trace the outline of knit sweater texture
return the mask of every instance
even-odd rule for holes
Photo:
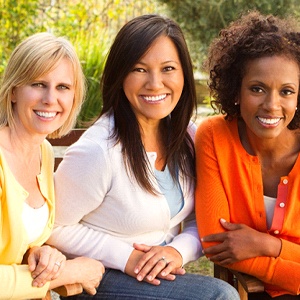
[[[30,247],[41,246],[49,237],[54,224],[54,196],[53,173],[53,166],[54,161],[52,148],[48,141],[44,141],[41,147],[42,159],[41,172],[37,177],[40,189],[49,207],[49,217],[47,225],[42,234],[37,240],[28,245],[28,240],[27,233],[22,220],[23,204],[28,196],[28,192],[18,183],[11,171],[0,149],[0,199],[1,203],[0,210],[0,225],[1,229],[0,242],[0,299],[20,299],[41,298],[45,297],[49,287],[49,282],[40,288],[32,287],[32,283],[33,279],[27,265],[22,265],[23,256]]]
[[[206,118],[198,127],[195,140],[197,181],[196,192],[196,217],[200,235],[203,236],[224,231],[219,220],[222,218],[234,223],[243,223],[259,231],[276,236],[282,240],[282,248],[279,257],[258,257],[245,260],[229,265],[230,268],[252,275],[262,280],[265,284],[265,289],[270,295],[275,296],[288,293],[299,294],[300,276],[300,165],[299,157],[290,173],[281,178],[278,188],[278,195],[271,230],[267,229],[266,215],[264,205],[261,166],[258,157],[250,155],[246,152],[241,143],[238,132],[237,120],[227,121],[221,115]],[[203,248],[207,247],[212,244],[204,243]]]
[[[87,256],[101,261],[107,267],[124,271],[128,259],[134,249],[132,243],[143,243],[149,245],[159,245],[165,242],[179,251],[182,255],[184,264],[198,258],[201,254],[201,246],[198,235],[194,213],[194,186],[188,182],[184,184],[180,173],[179,178],[184,197],[184,205],[180,212],[172,218],[166,198],[161,194],[155,196],[141,188],[133,176],[127,173],[123,159],[121,145],[111,138],[114,128],[114,119],[112,115],[103,115],[95,124],[90,127],[76,143],[69,147],[55,174],[56,198],[56,223],[55,228],[48,242],[62,250],[70,257],[79,256]],[[150,163],[150,167],[153,171],[157,154],[150,151],[147,155]],[[191,125],[189,130],[194,136],[195,126]],[[153,179],[154,186],[159,190],[157,182]]]

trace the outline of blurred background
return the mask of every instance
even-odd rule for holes
[[[201,70],[202,63],[206,56],[208,46],[212,38],[216,37],[221,29],[244,12],[251,9],[256,9],[264,13],[270,13],[282,16],[293,15],[300,18],[299,0],[169,0],[25,0],[0,0],[0,78],[11,52],[18,43],[26,37],[37,32],[47,31],[67,37],[75,46],[81,60],[88,83],[88,92],[87,99],[79,117],[77,128],[82,121],[88,121],[100,112],[101,106],[101,97],[99,84],[107,52],[118,30],[129,20],[136,16],[149,13],[156,13],[170,17],[179,23],[187,39],[194,66],[194,71],[197,87],[197,94],[199,106],[198,113],[200,117],[212,113],[208,104],[207,77]]]

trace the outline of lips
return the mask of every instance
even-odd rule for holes
[[[57,113],[58,112],[47,112],[39,111],[35,111],[36,114],[41,117],[46,118],[50,118],[48,119],[55,117]]]
[[[162,95],[150,96],[142,96],[142,98],[148,102],[158,102],[164,100],[167,96],[167,94],[160,94]]]
[[[269,118],[257,117],[257,118],[260,122],[261,123],[267,125],[274,125],[278,124],[281,119],[280,117],[273,118]]]

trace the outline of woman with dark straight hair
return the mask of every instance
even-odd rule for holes
[[[194,214],[194,188],[195,176],[193,139],[196,126],[190,121],[196,105],[196,99],[192,65],[188,50],[181,30],[174,21],[155,15],[144,15],[136,18],[129,22],[120,30],[109,52],[102,80],[103,106],[102,112],[97,120],[76,143],[69,148],[55,175],[56,193],[58,199],[56,228],[49,242],[63,250],[67,255],[72,257],[85,254],[102,262],[107,268],[95,299],[239,299],[236,291],[225,282],[209,277],[185,273],[183,265],[200,257],[202,249],[198,235]],[[82,299],[89,298],[85,293],[74,298]]]

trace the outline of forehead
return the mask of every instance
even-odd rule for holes
[[[178,62],[180,62],[179,56],[177,48],[171,38],[167,36],[160,36],[153,41],[149,48],[146,52],[141,58],[140,61],[153,60],[153,59],[163,61],[170,61],[175,60]]]
[[[248,76],[259,78],[264,77],[268,78],[272,78],[276,77],[276,78],[284,80],[284,78],[299,78],[299,66],[298,62],[294,59],[290,58],[286,56],[270,56],[266,57],[263,57],[250,60],[245,64],[244,73],[244,77],[250,77]]]

